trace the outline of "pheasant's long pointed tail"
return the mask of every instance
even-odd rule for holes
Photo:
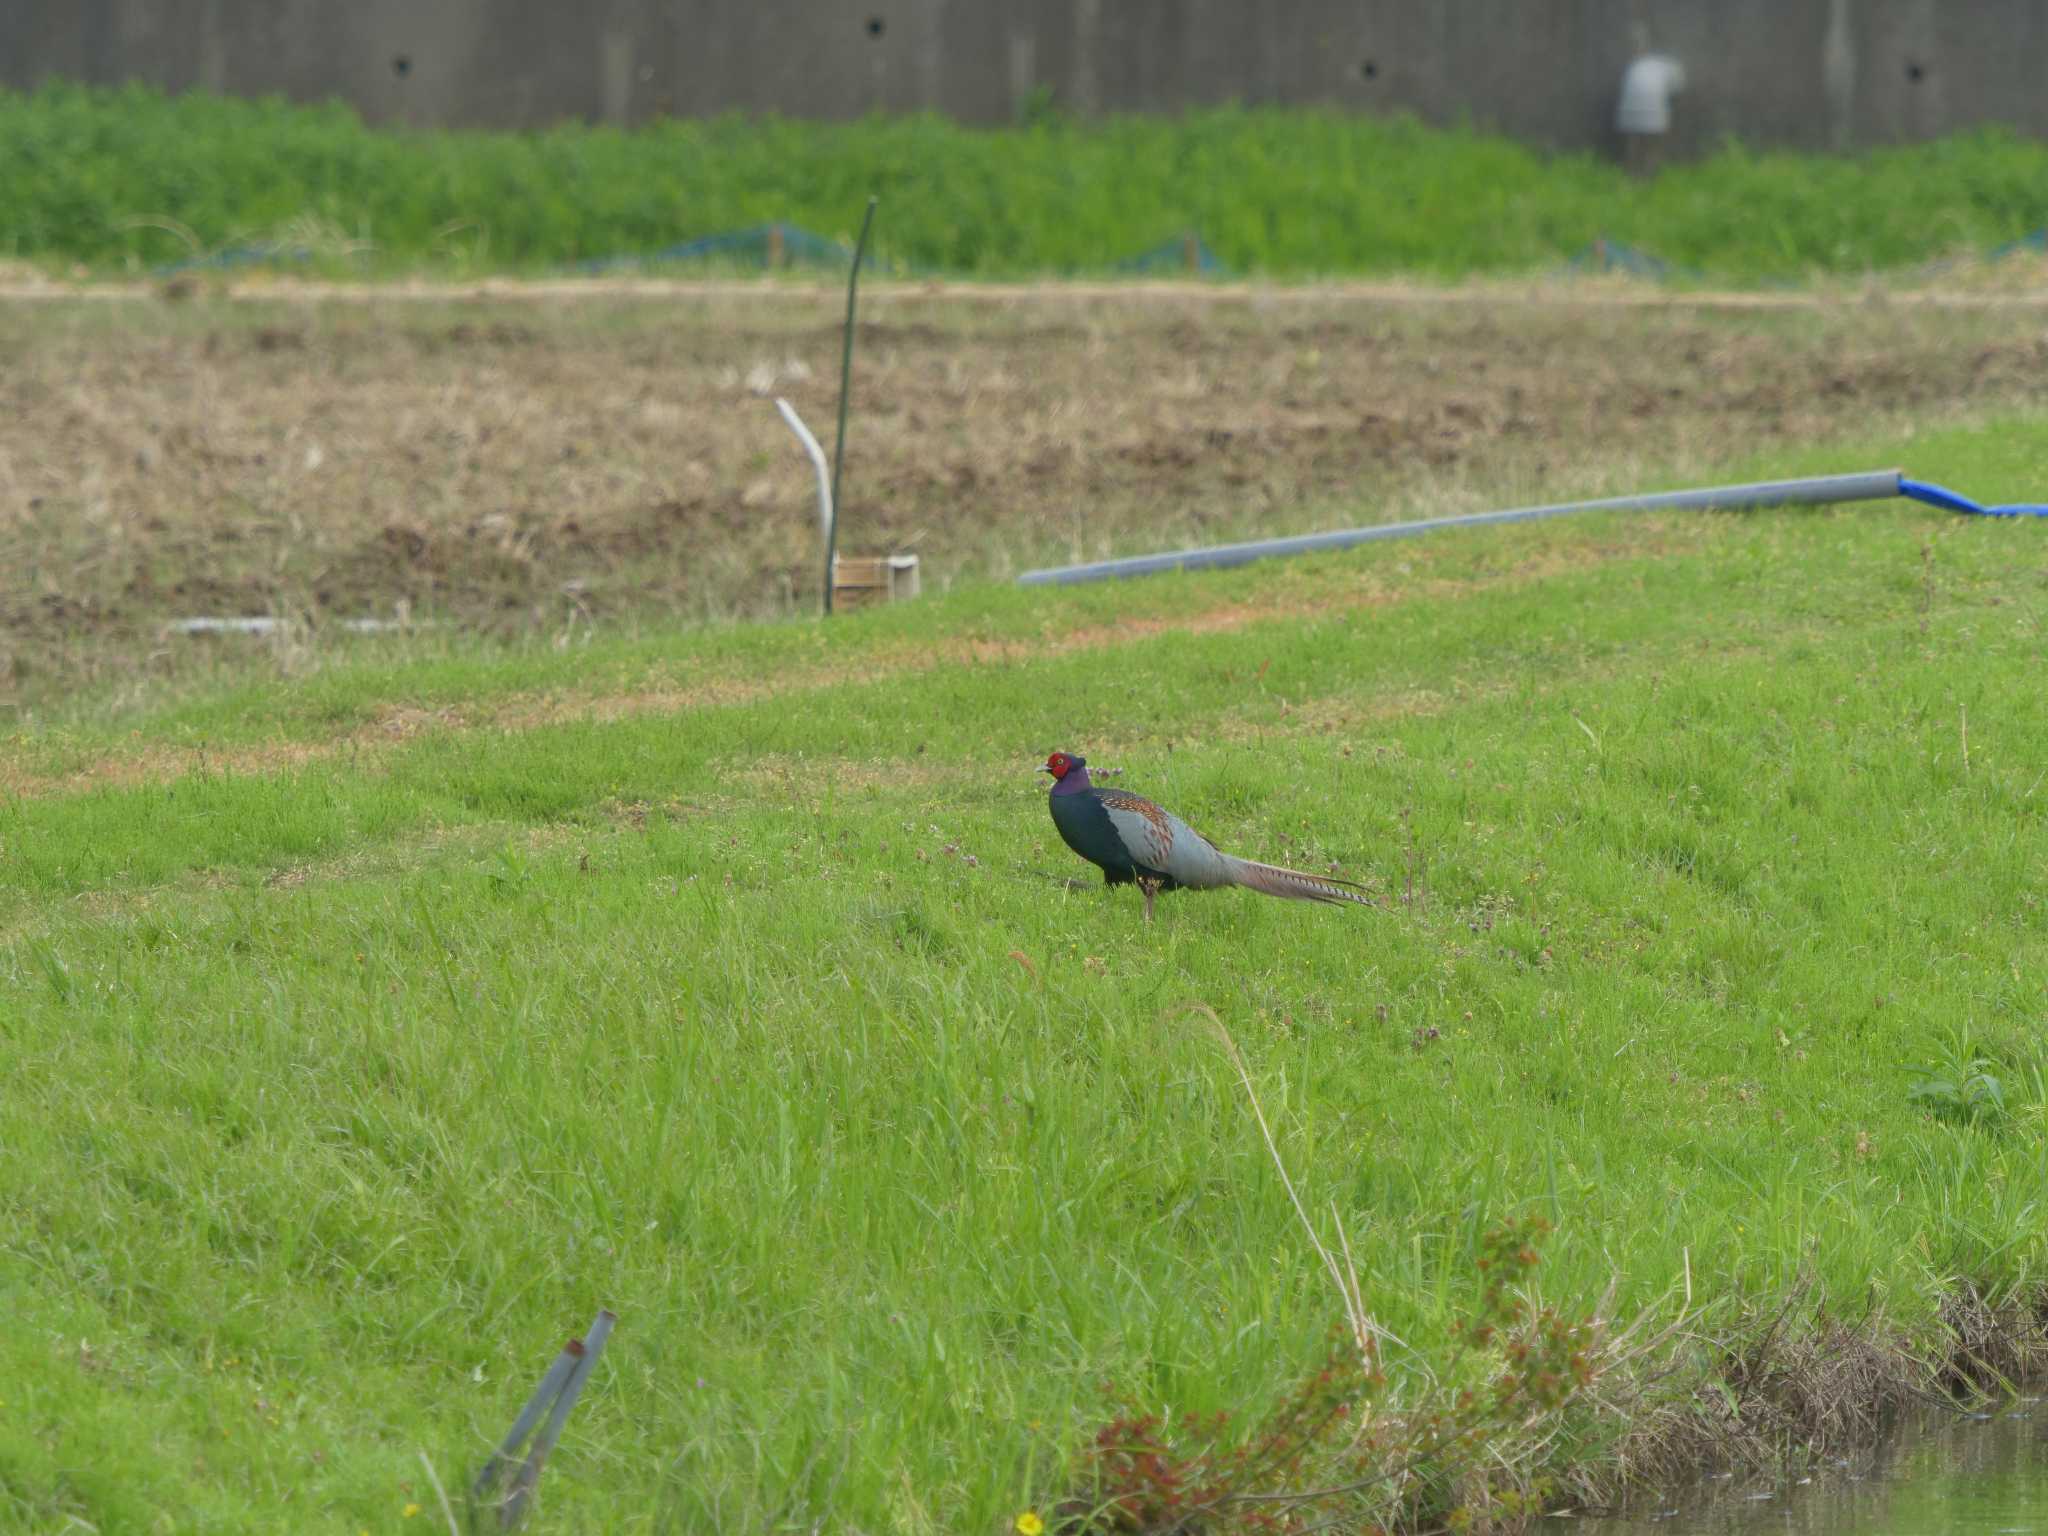
[[[1239,858],[1231,858],[1229,867],[1230,883],[1273,896],[1335,904],[1348,902],[1369,906],[1377,905],[1354,883]]]

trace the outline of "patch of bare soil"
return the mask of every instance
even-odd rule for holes
[[[274,743],[261,746],[215,750],[154,746],[111,753],[59,774],[38,773],[0,760],[0,795],[22,799],[170,782],[193,774],[213,772],[252,776],[281,773],[332,756],[336,748],[324,743]]]
[[[578,290],[582,297],[194,297],[184,302],[49,300],[0,307],[0,706],[20,710],[82,686],[137,691],[223,643],[165,634],[167,620],[200,615],[292,614],[314,625],[408,610],[483,631],[559,633],[610,620],[771,612],[814,601],[818,559],[812,472],[771,405],[779,393],[827,435],[836,401],[838,330],[830,291],[734,285],[696,290]],[[1055,287],[954,293],[897,287],[876,298],[861,329],[845,477],[842,549],[918,551],[929,583],[1129,548],[1161,548],[1413,510],[1419,499],[1555,486],[1598,464],[1714,462],[1766,444],[2026,400],[2048,372],[2048,322],[2031,312],[1855,304],[1744,312],[1507,298],[1424,305],[1371,289],[1103,292]]]

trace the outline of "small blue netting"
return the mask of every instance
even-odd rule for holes
[[[2005,242],[1991,249],[1987,254],[1987,259],[1997,261],[2023,250],[2028,250],[2038,253],[2048,253],[2048,226],[2013,240]]]
[[[151,269],[154,276],[167,276],[191,270],[212,269],[222,270],[269,263],[291,261],[300,262],[312,259],[312,251],[301,246],[245,245],[230,248],[203,256],[196,256],[157,266]]]
[[[778,222],[697,238],[642,255],[622,255],[589,259],[573,264],[572,271],[592,273],[723,258],[768,267],[778,259],[785,265],[847,266],[854,255],[849,247],[796,226]],[[879,263],[871,251],[863,264],[872,271]]]
[[[1674,265],[1651,253],[1605,236],[1601,236],[1566,260],[1565,270],[1569,272],[1624,272],[1661,281],[1676,277],[1697,281],[1703,275],[1694,269]]]
[[[1215,256],[1198,235],[1191,233],[1163,243],[1113,264],[1112,270],[1122,272],[1152,272],[1166,270],[1196,271],[1204,275],[1228,276],[1230,269]]]
[[[797,226],[777,222],[700,237],[644,254],[620,254],[577,261],[564,270],[589,274],[721,259],[767,268],[773,265],[843,267],[853,259],[850,247]],[[1567,259],[1560,270],[1566,273],[1621,272],[1658,281],[1703,281],[1700,271],[1669,262],[1650,252],[1601,235]],[[1197,234],[1189,233],[1110,264],[1115,272],[1189,271],[1220,278],[1234,275]],[[246,244],[153,267],[158,277],[198,269],[228,269],[272,263],[310,261],[314,253],[304,247],[280,244]],[[2048,226],[1986,250],[1982,259],[1995,262],[2024,251],[2048,254]],[[1933,275],[1955,264],[1958,258],[1945,256],[1916,269],[1923,275]],[[932,270],[899,260],[888,263],[890,271],[917,276]],[[1795,279],[1771,279],[1763,287],[1800,287]],[[867,270],[877,270],[884,264],[871,252],[866,259]]]
[[[568,269],[586,274],[719,259],[769,267],[779,259],[785,265],[843,267],[853,259],[850,248],[790,224],[775,223],[700,237],[650,253],[617,255],[580,261]],[[1231,271],[1198,236],[1190,234],[1161,244],[1111,265],[1111,270],[1123,272],[1186,270],[1212,276],[1229,276]],[[889,263],[891,270],[912,276],[929,270],[900,260]],[[882,264],[871,252],[865,265],[872,271]]]

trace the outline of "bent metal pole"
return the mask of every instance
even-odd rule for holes
[[[1016,578],[1023,585],[1068,584],[1183,570],[1231,567],[1264,558],[1340,550],[1360,544],[1453,529],[1551,518],[1581,512],[1697,509],[1746,510],[1797,504],[1820,504],[1893,498],[1900,494],[1901,471],[1893,470],[1723,486],[1500,510],[1239,543],[1029,571]]]

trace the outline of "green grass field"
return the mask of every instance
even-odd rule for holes
[[[661,122],[631,133],[572,125],[529,135],[371,131],[346,109],[50,84],[31,94],[0,92],[0,255],[110,269],[216,256],[254,242],[306,251],[313,270],[432,270],[456,276],[653,253],[683,242],[783,220],[850,246],[869,193],[883,197],[876,247],[886,263],[926,271],[992,275],[1105,270],[1194,230],[1233,271],[1277,275],[1518,273],[1576,257],[1600,237],[1632,244],[1711,281],[1747,281],[1887,269],[2026,238],[2048,225],[2048,147],[1993,131],[1846,158],[1728,149],[1641,183],[1591,155],[1547,156],[1495,136],[1333,111],[1224,109],[1089,123],[1054,117],[1004,130],[972,130],[929,115],[828,125],[756,118]]]
[[[1532,1214],[1555,1226],[1532,1284],[1565,1314],[1672,1319],[1689,1278],[1694,1299],[1667,1393],[1699,1386],[1796,1295],[1792,1332],[1844,1318],[1936,1359],[1939,1305],[1968,1282],[1996,1300],[2040,1295],[2048,803],[2048,525],[1952,518],[1901,502],[1822,512],[1608,517],[1379,546],[1345,557],[1067,592],[977,588],[875,614],[552,651],[372,651],[293,685],[259,684],[0,743],[0,1403],[0,1529],[406,1531],[442,1523],[421,1456],[452,1489],[478,1465],[565,1336],[610,1304],[620,1327],[543,1481],[542,1529],[996,1532],[1058,1500],[1105,1412],[1104,1381],[1159,1409],[1256,1411],[1316,1362],[1340,1307],[1203,1007],[1233,1033],[1285,1163],[1325,1241],[1348,1232],[1398,1407],[1446,1368],[1487,1229]],[[1376,912],[1283,904],[1240,892],[1164,896],[1155,926],[1058,845],[1030,768],[1054,746],[1087,752],[1236,852],[1345,873],[1384,899]],[[1788,474],[1895,462],[1988,498],[2048,490],[2048,419],[2034,417],[1745,465]],[[1617,1428],[1581,1414],[1545,1452],[1554,1470],[1603,1454]],[[1927,1081],[1975,1058],[2003,1101],[1971,1107]]]

